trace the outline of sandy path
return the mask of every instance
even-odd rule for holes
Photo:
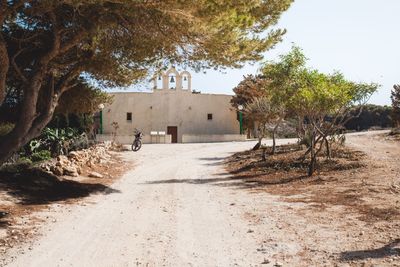
[[[42,228],[43,235],[33,245],[15,253],[16,259],[8,266],[201,266],[297,266],[400,266],[400,255],[396,257],[396,250],[380,250],[386,243],[397,238],[398,229],[394,222],[387,222],[391,228],[383,235],[374,226],[385,227],[386,224],[370,225],[358,220],[358,215],[351,212],[344,206],[332,206],[323,211],[313,210],[309,204],[286,201],[280,196],[243,188],[241,183],[225,173],[222,164],[223,159],[232,153],[250,148],[252,143],[236,143],[160,145],[145,145],[139,153],[126,153],[125,156],[135,160],[136,168],[125,175],[120,181],[112,186],[121,192],[87,198],[92,204],[77,206],[69,209],[62,207],[54,214],[55,221]],[[348,136],[348,144],[363,151],[383,164],[387,164],[390,175],[394,180],[400,172],[399,166],[400,154],[399,144],[383,141],[372,133]],[[341,253],[347,251],[366,255],[364,260],[344,262],[339,261]],[[388,256],[381,258],[371,257],[364,249],[378,250]],[[377,167],[376,172],[383,170]],[[358,234],[363,230],[365,234]]]
[[[252,211],[264,205],[267,198],[251,195],[244,191],[224,186],[225,180],[230,180],[221,167],[222,160],[231,153],[252,147],[252,143],[222,143],[212,144],[145,145],[139,153],[126,153],[127,157],[136,158],[136,167],[112,187],[121,193],[94,196],[88,199],[92,204],[75,207],[68,212],[62,209],[55,216],[54,222],[43,228],[44,235],[30,247],[18,252],[14,261],[8,266],[259,266],[266,256],[259,238],[255,239],[261,232],[272,229],[275,225],[272,220],[267,224],[260,226],[254,225],[253,220],[246,217],[247,211]]]

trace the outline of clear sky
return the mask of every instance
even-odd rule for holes
[[[369,102],[377,104],[390,104],[390,94],[393,84],[400,83],[400,0],[295,0],[290,9],[282,15],[278,26],[287,29],[283,42],[278,44],[273,50],[268,51],[265,55],[265,60],[275,60],[279,54],[287,53],[294,43],[302,48],[309,59],[308,65],[323,72],[329,73],[335,70],[340,70],[349,80],[368,82],[375,82],[383,85]],[[252,66],[248,65],[241,69],[228,69],[223,72],[208,70],[206,74],[200,73],[192,73],[192,85],[193,89],[199,90],[203,93],[216,93],[233,94],[232,90],[246,74],[256,74],[259,66],[257,64]]]

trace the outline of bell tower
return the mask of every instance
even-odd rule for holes
[[[170,69],[163,73],[161,73],[153,78],[154,82],[154,91],[168,90],[171,91],[184,91],[191,92],[191,74],[187,71],[183,71],[180,73],[174,68],[176,67],[171,67]]]

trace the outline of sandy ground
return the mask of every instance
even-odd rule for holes
[[[30,244],[14,250],[7,258],[8,266],[349,266],[369,266],[370,261],[339,261],[340,254],[354,248],[367,249],[358,237],[369,238],[360,231],[351,235],[340,236],[347,232],[338,230],[358,219],[351,215],[346,215],[343,207],[337,206],[325,211],[343,214],[343,219],[336,222],[324,220],[324,213],[304,214],[310,204],[283,201],[280,196],[266,193],[255,193],[237,186],[224,169],[224,159],[232,153],[252,148],[253,142],[235,143],[158,145],[144,145],[141,151],[125,153],[125,157],[135,161],[136,168],[128,173],[112,186],[115,191],[107,195],[95,195],[90,197],[81,205],[73,207],[54,206],[50,212],[40,215],[50,217],[52,222],[40,228],[41,236]],[[400,149],[391,154],[386,153],[394,148],[400,148],[399,144],[374,141],[368,136],[349,136],[349,144],[388,164],[392,175],[399,176]],[[400,259],[396,250],[376,266],[400,266]],[[389,244],[383,243],[377,249]],[[351,245],[340,246],[346,242]],[[284,140],[279,143],[289,142]]]

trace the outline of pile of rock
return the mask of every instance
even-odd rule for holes
[[[47,171],[52,173],[58,176],[65,175],[75,177],[79,176],[82,172],[83,167],[87,166],[88,167],[93,168],[97,165],[103,164],[109,161],[111,157],[109,151],[111,147],[111,143],[103,143],[83,150],[70,152],[67,156],[61,155],[56,158],[56,160],[42,164],[42,168]],[[100,178],[103,176],[99,173],[91,172],[89,176]]]

